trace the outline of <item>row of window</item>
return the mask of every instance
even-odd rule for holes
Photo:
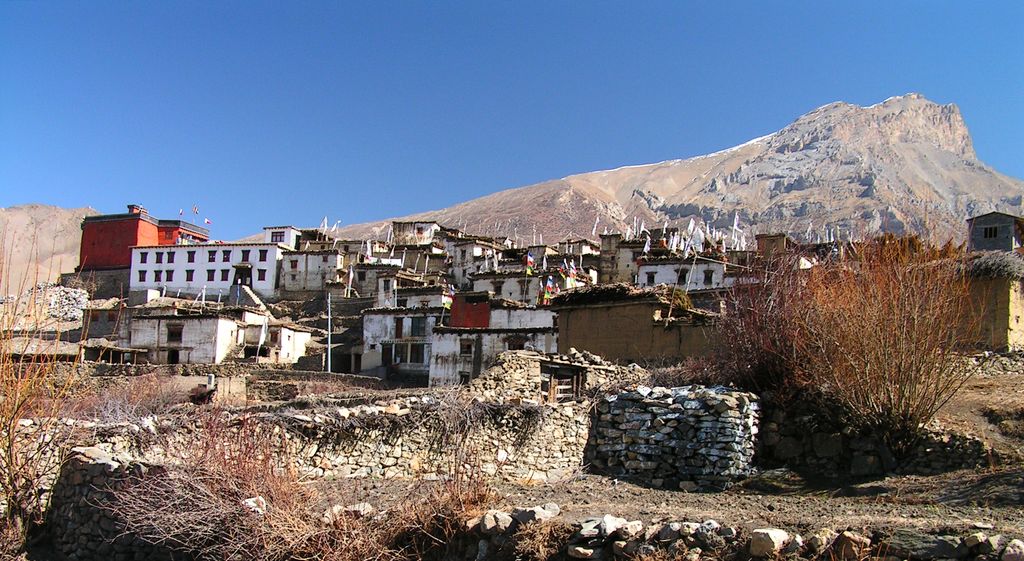
[[[228,249],[223,250],[208,250],[207,262],[216,262],[218,251],[221,253],[221,260],[224,262],[231,262],[232,250]],[[174,263],[176,251],[168,251],[166,252],[158,251],[154,252],[155,262],[159,264],[164,263],[166,257],[166,263]],[[195,263],[197,250],[188,250],[185,252],[187,263]],[[247,249],[241,250],[241,262],[249,262],[252,250]],[[268,255],[268,250],[261,248],[258,252],[258,261],[263,262],[267,261]],[[139,251],[139,263],[148,263],[149,251]]]
[[[153,273],[153,282],[174,282],[174,270],[161,271],[156,269]],[[206,272],[206,278],[207,282],[215,282],[218,270],[208,269]],[[221,282],[228,282],[230,274],[230,269],[221,269],[219,277]],[[143,283],[147,282],[148,275],[148,271],[144,270],[138,270],[138,282]],[[265,281],[267,269],[256,269],[257,281]],[[192,282],[194,279],[194,270],[185,270],[185,282]]]

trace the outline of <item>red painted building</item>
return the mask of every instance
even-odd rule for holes
[[[128,205],[128,213],[91,216],[83,219],[78,272],[96,270],[129,268],[131,264],[131,247],[146,245],[170,245],[207,242],[209,238],[208,230],[180,220],[158,220],[149,215],[145,208],[137,205]]]

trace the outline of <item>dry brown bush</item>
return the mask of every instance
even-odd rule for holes
[[[558,559],[565,550],[572,535],[575,531],[572,525],[559,521],[545,521],[528,523],[518,528],[513,537],[515,559],[523,561],[547,561]]]
[[[126,530],[155,543],[160,543],[202,559],[255,560],[322,559],[327,561],[441,559],[450,555],[454,537],[461,531],[466,520],[479,513],[495,497],[482,478],[473,473],[460,472],[444,482],[426,482],[376,518],[338,517],[328,521],[323,517],[333,503],[319,487],[305,482],[276,455],[277,445],[273,427],[247,419],[236,420],[213,409],[202,414],[194,446],[172,448],[172,461],[116,488],[109,509],[126,523]],[[265,513],[254,513],[242,501],[260,496],[266,503]],[[358,503],[356,491],[332,489],[333,493]]]
[[[823,263],[801,272],[792,260],[773,262],[755,282],[743,283],[733,291],[732,312],[723,323],[723,377],[783,405],[794,396],[812,394],[822,397],[844,422],[861,429],[877,432],[896,450],[909,441],[965,383],[971,372],[961,366],[957,353],[976,342],[974,321],[964,269],[956,258],[941,258],[949,249],[931,251],[912,242],[890,239],[863,246],[855,260]]]
[[[3,264],[9,261],[9,253],[4,251],[4,235],[0,232],[0,285],[21,295],[0,303],[0,532],[8,549],[16,552],[21,548],[27,535],[41,525],[48,498],[47,487],[56,476],[70,442],[70,432],[62,429],[58,414],[76,382],[74,375],[59,376],[53,350],[57,348],[60,332],[44,334],[36,321],[30,322],[33,327],[23,329],[24,311],[42,308],[40,292],[35,290],[23,279],[12,286]]]
[[[122,422],[136,422],[144,417],[166,413],[175,406],[188,401],[187,392],[166,377],[155,374],[147,374],[116,381],[103,387],[76,392],[65,404],[64,414],[70,417],[91,419],[101,422],[117,423]]]

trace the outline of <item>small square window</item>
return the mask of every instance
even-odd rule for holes
[[[183,325],[167,325],[167,342],[172,343],[181,343],[183,339]]]
[[[156,259],[156,263],[161,264],[159,263],[163,263],[163,253],[161,252],[156,252],[155,255]]]
[[[231,258],[231,250],[223,250],[222,253],[222,261],[225,262],[229,262]]]
[[[259,261],[264,262],[267,260],[267,256],[268,252],[267,250],[259,250]]]
[[[279,231],[271,233],[271,242],[275,243],[279,243],[284,242],[284,232]]]
[[[460,356],[471,356],[473,353],[473,341],[470,339],[464,339],[460,341]]]
[[[147,263],[148,257],[148,252],[140,252],[139,255],[139,262],[142,263]]]
[[[207,271],[207,281],[212,283],[215,279],[215,275],[216,271],[211,269]]]
[[[714,271],[709,269],[703,272],[704,278],[704,285],[709,286],[713,284]]]
[[[223,269],[225,270],[221,270],[221,276],[220,280],[223,282],[227,282],[229,277],[229,270],[227,269]]]
[[[298,266],[298,260],[294,259],[290,260],[290,267],[292,270],[296,270]]]
[[[656,274],[655,272],[648,272],[646,275],[646,284],[649,285],[653,285],[655,284],[655,280]]]
[[[257,269],[257,280],[260,281],[265,281],[266,279],[266,269]]]
[[[195,261],[195,256],[196,252],[193,250],[191,251],[187,251],[187,262],[190,263],[194,263]]]
[[[366,280],[366,272],[364,271],[361,271],[357,272],[357,277],[358,281],[363,282]]]
[[[174,272],[173,270],[169,270],[167,271],[166,272],[166,282],[173,282],[173,276]]]
[[[186,270],[185,272],[186,278],[186,282],[192,282],[193,280],[194,274],[194,270]]]
[[[138,281],[141,282],[146,282],[147,273],[148,272],[144,270],[140,270],[139,272],[138,270]]]
[[[208,262],[215,262],[216,260],[216,252],[215,250],[211,250],[209,251],[208,252]]]
[[[175,252],[167,252],[167,263],[174,263]]]
[[[158,271],[154,271],[154,282],[158,282],[156,283],[162,282],[162,271],[156,270]]]
[[[998,237],[998,227],[994,226],[983,227],[983,238],[988,239],[994,239]]]

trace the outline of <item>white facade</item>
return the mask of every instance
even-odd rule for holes
[[[140,246],[132,248],[130,291],[151,289],[163,291],[170,296],[178,294],[197,295],[205,288],[208,299],[215,299],[218,295],[230,297],[232,287],[237,284],[249,285],[259,295],[268,297],[273,296],[278,286],[279,269],[285,246],[265,243],[233,244],[209,244],[174,246]]]
[[[449,329],[445,328],[434,333],[432,339],[433,354],[429,376],[430,387],[463,384],[477,376],[491,365],[499,354],[508,350],[531,349],[547,353],[557,352],[557,331],[553,328],[545,330],[509,331],[478,329]]]
[[[291,249],[298,249],[298,244],[301,233],[299,230],[291,226],[264,227],[264,243],[273,244],[280,244],[286,246]]]
[[[446,244],[446,250],[451,257],[450,272],[455,286],[461,289],[469,289],[472,285],[470,275],[486,271],[492,271],[496,269],[495,257],[500,253],[497,245],[488,243],[476,241],[458,241]]]
[[[689,291],[732,287],[735,278],[727,274],[727,264],[700,258],[698,259],[680,260],[676,259],[660,261],[641,262],[638,269],[638,285],[644,287],[654,286],[659,284],[676,285],[680,288]]]
[[[441,230],[438,222],[428,221],[426,222],[392,222],[393,234],[393,243],[400,245],[416,245],[429,244],[433,242],[435,234]]]
[[[216,364],[223,361],[232,347],[244,341],[244,331],[240,322],[228,317],[210,316],[145,316],[133,317],[130,326],[128,347],[146,349],[148,362],[159,364]]]
[[[311,339],[311,333],[280,324],[274,325],[268,324],[265,335],[263,325],[246,325],[244,329],[244,343],[248,349],[255,347],[260,357],[266,357],[266,362],[273,363],[287,363],[292,364],[306,354],[306,347]],[[264,335],[264,342],[260,344],[260,336]]]
[[[362,372],[371,375],[385,374],[388,370],[409,374],[427,375],[429,369],[431,353],[431,338],[434,328],[439,322],[441,311],[435,308],[406,308],[390,310],[366,310],[363,315],[363,341]]]
[[[537,303],[540,292],[541,283],[546,282],[547,276],[541,277],[536,275],[528,276],[524,273],[520,275],[490,275],[486,273],[482,275],[475,275],[472,280],[472,292],[493,292],[496,297],[533,305]]]
[[[290,291],[321,291],[327,288],[327,282],[339,282],[345,269],[343,255],[332,251],[298,251],[285,253],[282,260],[281,281],[281,288]]]

